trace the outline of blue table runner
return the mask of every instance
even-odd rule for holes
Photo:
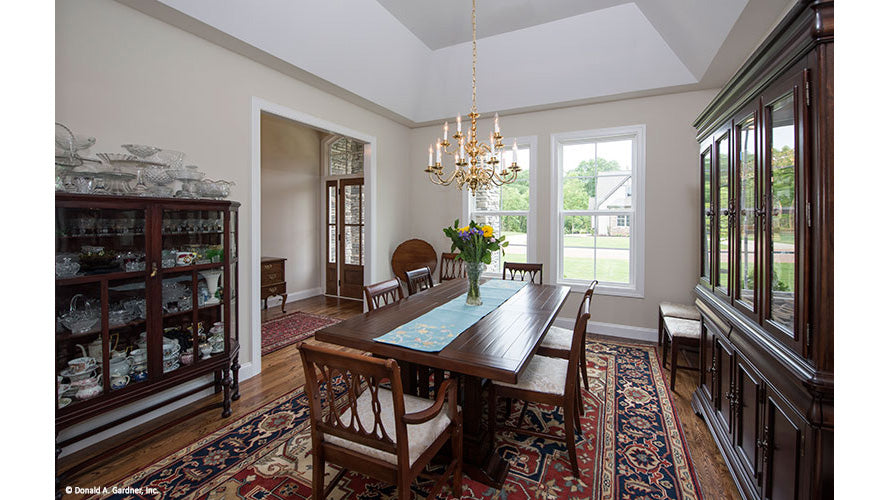
[[[426,352],[439,352],[462,333],[505,302],[529,283],[518,281],[490,280],[480,285],[480,293],[483,303],[480,307],[466,305],[466,292],[448,302],[381,336],[373,339],[378,342],[386,343]]]

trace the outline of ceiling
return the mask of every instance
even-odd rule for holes
[[[478,107],[482,114],[498,111],[504,114],[639,96],[721,87],[787,11],[795,0],[478,0]],[[421,125],[468,112],[471,101],[471,0],[338,0],[332,3],[306,0],[266,0],[257,3],[238,0],[117,0],[128,5],[409,126]]]

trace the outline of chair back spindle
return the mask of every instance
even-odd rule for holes
[[[442,253],[441,260],[439,282],[466,277],[466,269],[465,262],[461,259],[457,259],[457,253]]]

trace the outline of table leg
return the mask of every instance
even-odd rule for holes
[[[501,458],[497,452],[490,446],[489,433],[489,428],[482,411],[484,402],[481,378],[470,376],[463,376],[464,392],[464,398],[462,404],[464,428],[463,454],[464,460],[464,470],[472,479],[497,489],[502,487],[509,469],[509,463]],[[487,416],[493,415],[493,411],[489,408]]]

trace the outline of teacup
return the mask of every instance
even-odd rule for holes
[[[147,349],[142,348],[132,350],[130,354],[133,359],[134,364],[143,364],[147,359]]]
[[[188,353],[184,353],[180,356],[180,360],[183,365],[189,365],[193,362],[194,358],[193,353],[191,352],[186,352]]]
[[[89,357],[80,357],[68,361],[68,365],[70,369],[73,374],[78,374],[95,367],[97,363],[95,358]]]
[[[144,371],[139,371],[134,373],[132,376],[132,381],[137,382],[143,381],[148,377],[147,372],[143,370]]]
[[[129,374],[133,363],[131,356],[127,358],[119,358],[116,360],[112,360],[109,366],[109,372],[112,377],[117,376],[123,376]]]
[[[123,376],[115,376],[111,378],[111,385],[112,389],[120,389],[126,386],[130,381],[130,377],[125,375]]]
[[[199,345],[199,349],[203,358],[209,357],[211,354],[212,350],[212,346],[208,343],[204,343]]]

